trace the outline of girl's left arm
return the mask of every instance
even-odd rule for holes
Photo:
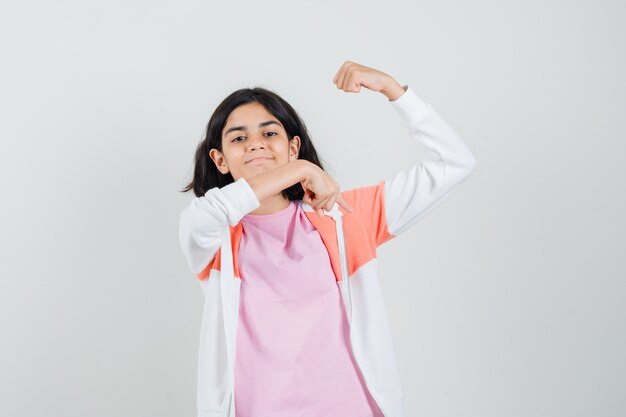
[[[413,165],[374,185],[352,189],[342,192],[342,196],[369,229],[377,246],[399,235],[417,223],[450,196],[475,168],[476,159],[463,140],[433,108],[430,104],[421,99],[409,85],[401,86],[393,78],[386,74],[374,69],[351,63],[351,65],[344,64],[333,81],[345,91],[356,92],[363,86],[382,93],[388,98],[391,105],[398,113],[403,124],[408,130],[411,137],[425,149],[423,156]]]
[[[433,108],[430,104],[422,100],[410,86],[405,86],[405,92],[398,99],[389,102],[399,115],[403,124],[408,130],[411,137],[420,144],[425,151],[422,157],[412,166],[397,173],[378,184],[383,191],[386,222],[389,235],[397,236],[421,220],[453,193],[475,168],[476,159],[463,140]]]

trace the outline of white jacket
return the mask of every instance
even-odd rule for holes
[[[321,219],[308,204],[300,201],[308,218],[317,229],[327,249],[345,307],[350,329],[350,342],[355,359],[369,391],[386,417],[404,417],[403,394],[394,353],[393,342],[378,278],[376,247],[410,228],[441,203],[475,169],[475,158],[464,142],[433,109],[416,94],[408,85],[404,94],[390,103],[397,112],[413,139],[425,146],[426,153],[416,164],[377,184],[340,192],[355,212],[350,214],[337,204]],[[239,275],[237,251],[242,232],[241,218],[259,207],[260,203],[246,180],[241,178],[227,186],[211,188],[203,197],[195,197],[181,213],[179,235],[182,250],[192,272],[196,275],[205,296],[199,346],[197,381],[197,417],[235,417],[234,369],[241,280]]]

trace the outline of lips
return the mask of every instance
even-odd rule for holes
[[[269,159],[272,159],[269,157],[259,157],[252,159],[246,162],[247,163],[253,162],[256,161],[261,161]]]

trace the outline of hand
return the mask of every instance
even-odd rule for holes
[[[347,92],[360,92],[361,86],[376,92],[380,92],[386,96],[392,101],[395,100],[403,94],[405,90],[394,78],[387,74],[378,70],[350,61],[345,61],[335,76],[333,80],[337,87]]]
[[[339,184],[317,165],[309,163],[306,170],[305,177],[301,182],[304,192],[303,201],[312,206],[320,217],[324,217],[323,210],[330,211],[336,202],[350,212],[355,212],[343,198],[339,192]]]

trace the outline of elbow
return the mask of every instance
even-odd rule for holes
[[[454,165],[448,164],[446,167],[446,181],[456,184],[465,180],[474,171],[476,164],[476,160],[471,153],[466,153],[463,158],[457,159]]]

